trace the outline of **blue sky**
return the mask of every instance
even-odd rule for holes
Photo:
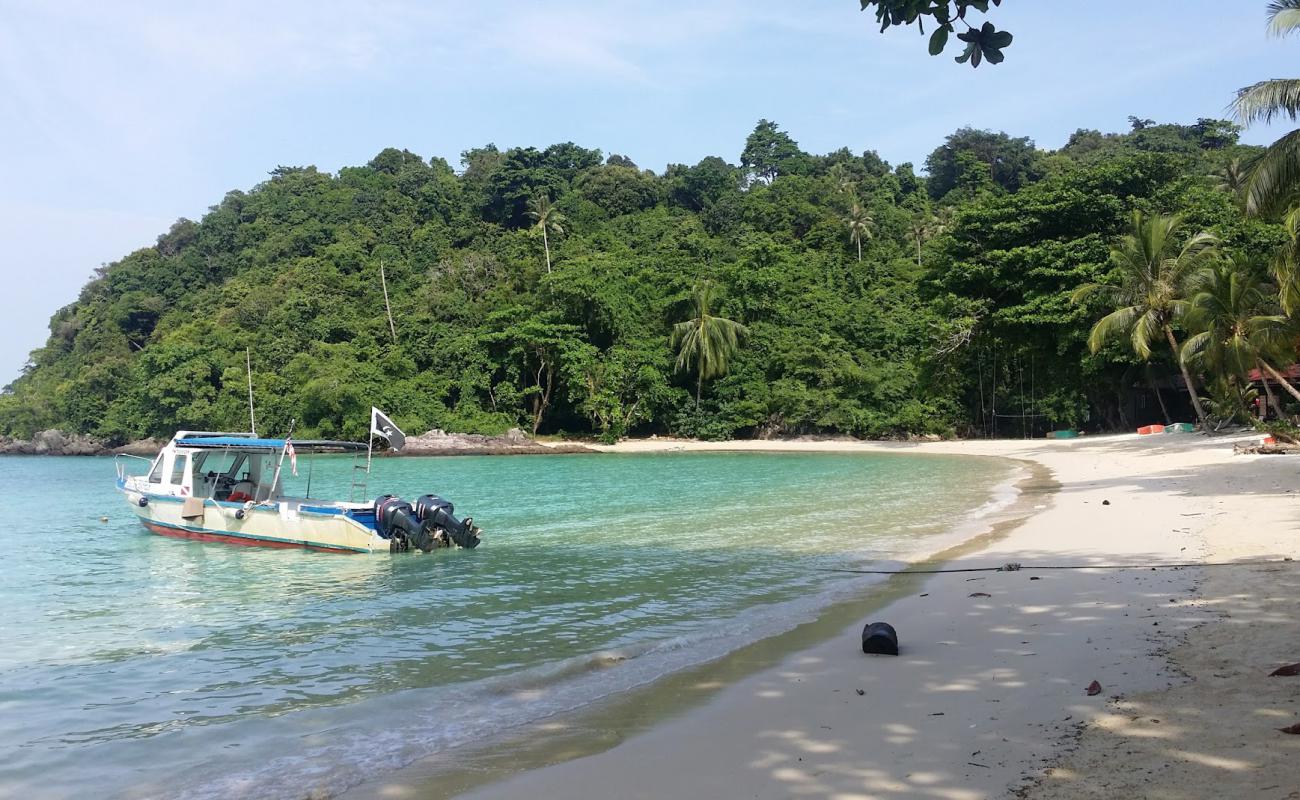
[[[856,0],[721,0],[421,2],[394,0],[363,2],[104,2],[0,0],[0,281],[0,384],[17,376],[30,350],[43,344],[49,314],[71,301],[96,267],[154,241],[178,216],[197,218],[229,189],[251,187],[277,165],[314,164],[323,169],[363,163],[387,145],[457,161],[461,150],[491,142],[503,147],[569,141],[624,154],[649,169],[717,154],[735,161],[757,119],[773,118],[811,152],[875,149],[891,163],[919,162],[949,133],[963,125],[999,129],[1055,149],[1078,127],[1124,130],[1130,114],[1168,122],[1223,115],[1235,89],[1262,78],[1294,76],[1299,43],[1264,36],[1264,0],[1006,0],[991,18],[1017,36],[1004,64],[973,69],[929,56],[914,30],[880,35]],[[1286,128],[1248,130],[1244,140],[1264,144]]]

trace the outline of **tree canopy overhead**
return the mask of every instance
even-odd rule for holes
[[[1003,50],[1012,44],[1013,37],[1010,32],[997,29],[990,20],[977,25],[971,12],[988,13],[990,5],[1001,6],[1001,0],[860,0],[862,11],[873,10],[883,33],[892,27],[908,27],[915,24],[921,34],[925,34],[927,23],[930,27],[928,46],[930,56],[938,55],[945,50],[953,33],[963,46],[961,54],[955,58],[957,63],[968,63],[975,68],[985,61],[994,64],[1001,63],[1005,58]]]

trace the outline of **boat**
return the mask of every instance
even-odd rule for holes
[[[117,458],[117,486],[144,527],[153,533],[182,539],[279,548],[300,548],[331,553],[422,552],[451,547],[470,549],[479,545],[481,531],[470,518],[456,519],[452,503],[431,493],[409,503],[389,494],[370,501],[323,500],[310,497],[310,479],[304,497],[286,495],[282,479],[286,458],[295,474],[298,453],[366,453],[365,473],[368,478],[374,434],[386,435],[372,424],[371,445],[343,441],[260,438],[255,433],[178,431],[153,460],[123,455]],[[141,466],[147,461],[148,469],[132,475],[130,464]],[[353,491],[366,488],[354,478]],[[363,468],[354,463],[354,477]]]

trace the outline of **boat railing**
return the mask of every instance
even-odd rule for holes
[[[118,480],[124,480],[128,477],[138,477],[134,474],[128,474],[128,470],[132,466],[132,462],[125,459],[133,459],[149,466],[153,464],[153,459],[145,457],[119,453],[114,455],[114,464]]]

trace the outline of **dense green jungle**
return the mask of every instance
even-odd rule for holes
[[[1274,262],[1296,248],[1295,226],[1282,217],[1246,216],[1242,165],[1263,149],[1238,144],[1238,127],[1215,118],[1173,125],[1133,117],[1127,133],[1079,130],[1055,152],[1005,133],[961,128],[937,146],[921,166],[886,163],[873,151],[809,154],[778,124],[761,120],[736,154],[650,172],[624,157],[568,143],[501,150],[491,145],[463,152],[459,166],[394,148],[333,174],[310,167],[278,167],[249,191],[231,191],[198,220],[180,219],[155,242],[97,270],[76,299],[51,317],[49,339],[0,397],[0,434],[23,438],[50,427],[115,442],[191,429],[246,429],[250,364],[260,431],[301,436],[364,438],[371,404],[387,411],[403,429],[494,433],[518,426],[537,434],[614,438],[655,433],[712,438],[820,434],[889,437],[916,435],[1041,435],[1056,428],[1124,429],[1166,414],[1192,413],[1189,401],[1202,396],[1206,414],[1242,418],[1256,391],[1246,373],[1265,362],[1283,374],[1296,357]],[[1156,317],[1113,317],[1134,307],[1133,256],[1143,252],[1154,265],[1174,265],[1181,295]],[[1210,306],[1249,288],[1249,308],[1234,308],[1261,331],[1244,362]]]

